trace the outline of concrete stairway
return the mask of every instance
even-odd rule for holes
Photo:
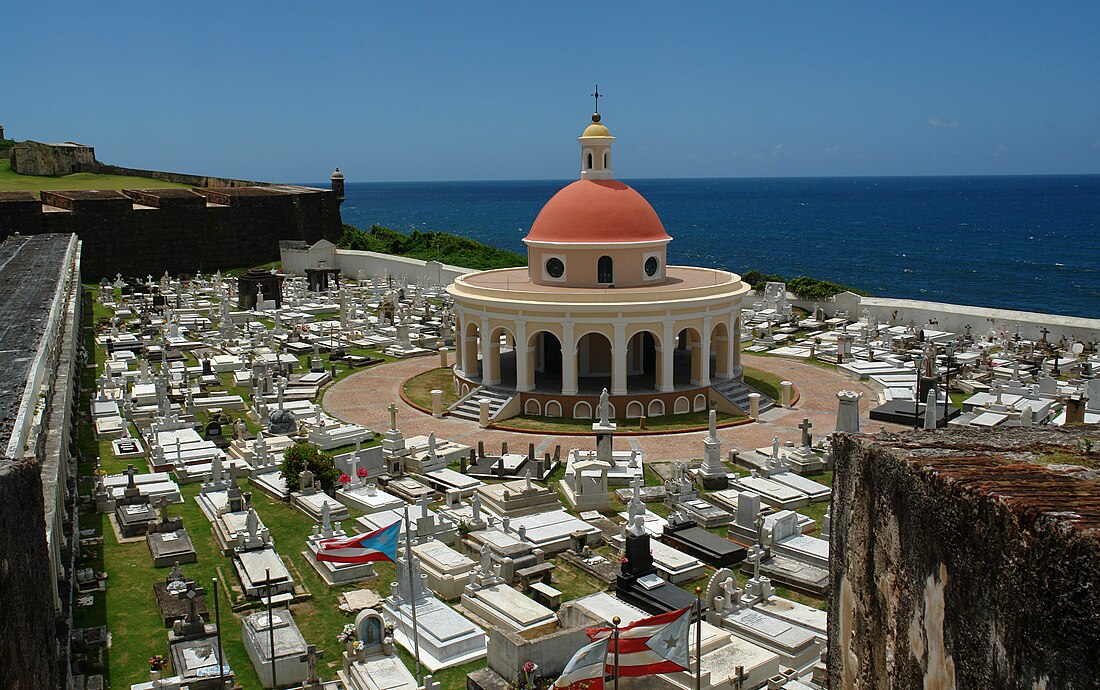
[[[480,406],[479,401],[484,398],[490,400],[489,412],[491,420],[501,408],[510,401],[515,394],[513,391],[485,386],[480,386],[453,404],[448,411],[450,415],[458,418],[476,421],[480,421]]]
[[[711,388],[741,410],[747,415],[750,408],[748,397],[750,393],[759,393],[761,396],[759,409],[762,413],[775,406],[775,402],[771,398],[738,379],[727,379],[718,381],[712,384]]]

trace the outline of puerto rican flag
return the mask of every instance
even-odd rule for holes
[[[554,690],[603,690],[605,667],[609,644],[609,639],[601,639],[579,649],[568,663],[560,676],[553,685]]]
[[[399,520],[390,525],[367,534],[343,538],[325,540],[319,543],[320,549],[317,554],[317,560],[339,563],[364,563],[376,561],[395,561],[397,545],[401,521]]]
[[[692,606],[683,609],[639,620],[619,629],[618,644],[618,676],[623,677],[640,676],[685,671],[689,670],[689,638]],[[610,639],[607,661],[607,673],[614,673],[615,642],[610,628],[591,628],[586,631],[592,640]]]

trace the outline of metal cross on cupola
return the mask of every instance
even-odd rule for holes
[[[597,82],[594,92],[590,96],[594,97],[595,101],[595,108],[594,112],[598,114],[598,99],[604,95],[600,93],[598,89],[598,84]]]

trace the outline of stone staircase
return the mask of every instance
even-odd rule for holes
[[[486,386],[479,386],[451,406],[448,410],[449,415],[459,418],[475,421],[480,421],[480,406],[479,401],[484,398],[490,400],[489,412],[491,420],[495,417],[498,411],[508,403],[516,395],[514,391]]]
[[[739,379],[725,379],[712,384],[711,388],[730,402],[747,415],[750,408],[748,397],[750,393],[757,393],[761,395],[759,409],[761,414],[775,406],[775,401],[750,386]]]

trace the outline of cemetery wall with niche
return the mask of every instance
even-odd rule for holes
[[[965,428],[867,438],[840,434],[833,442],[835,468],[830,560],[832,586],[828,611],[830,688],[890,688],[895,689],[1089,687],[1100,671],[1100,536],[1100,499],[1094,470],[1058,471],[1032,461],[1073,463],[1074,455],[1093,467],[1100,453],[1083,454],[1079,440],[1100,438],[1100,428],[1092,427],[1059,430],[1028,428],[989,430]]]
[[[41,201],[29,192],[0,192],[0,240],[14,234],[77,233],[83,244],[82,271],[86,280],[121,274],[137,276],[188,273],[252,265],[279,260],[279,241],[290,239],[313,243],[321,239],[338,240],[342,230],[338,196],[330,190],[286,186],[135,190],[42,191]]]

